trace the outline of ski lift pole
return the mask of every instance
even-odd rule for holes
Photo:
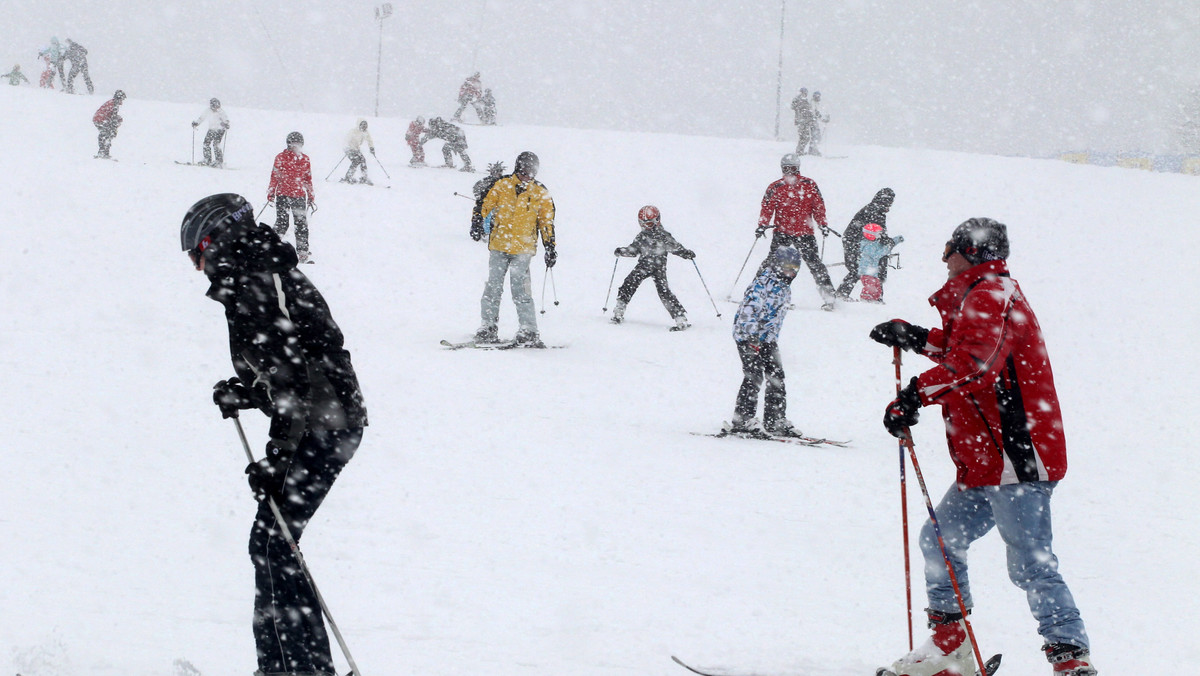
[[[693,257],[692,261],[695,268],[705,290],[716,313],[717,318],[721,318],[722,316],[718,309],[703,277],[694,258]]]
[[[351,669],[350,675],[361,676],[338,627],[306,564],[302,553],[273,496],[268,495],[267,499],[273,515],[283,537],[291,550],[304,577],[311,587],[321,609]],[[250,463],[256,462],[239,418],[234,416],[235,425],[247,457]]]

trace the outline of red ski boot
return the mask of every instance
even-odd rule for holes
[[[1088,649],[1064,643],[1045,644],[1042,649],[1046,654],[1047,659],[1052,665],[1054,676],[1095,676],[1099,673],[1092,665]]]
[[[890,669],[879,669],[876,676],[971,676],[976,673],[973,650],[967,636],[961,613],[943,613],[927,609],[929,627],[934,634],[926,642],[895,662]]]

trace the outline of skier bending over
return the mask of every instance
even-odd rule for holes
[[[724,429],[731,433],[761,435],[765,433],[778,436],[800,436],[799,432],[786,417],[786,392],[782,362],[777,340],[791,299],[791,285],[801,265],[802,255],[794,248],[783,246],[773,251],[748,288],[735,316],[733,334],[742,364],[744,378],[738,392],[733,419]],[[763,424],[755,417],[759,393],[766,375]]]
[[[848,299],[860,277],[859,268],[860,253],[859,249],[863,239],[863,230],[866,225],[872,223],[880,225],[886,230],[886,222],[887,214],[894,200],[895,194],[893,190],[885,187],[877,192],[870,202],[857,212],[843,232],[841,237],[847,273],[835,292],[835,296],[840,299]],[[886,281],[886,267],[881,272],[880,282]]]
[[[821,261],[813,228],[813,220],[821,228],[823,235],[828,232],[825,204],[815,181],[800,174],[800,156],[790,152],[781,159],[782,178],[770,184],[764,194],[755,237],[762,237],[768,228],[775,227],[770,250],[786,245],[796,247],[810,270],[823,301],[822,310],[833,310],[834,291],[827,269]]]
[[[359,118],[354,129],[347,134],[344,149],[346,156],[350,161],[350,166],[341,182],[348,183],[353,183],[357,182],[369,185],[373,185],[368,176],[365,158],[361,151],[362,142],[366,142],[370,152],[374,157],[375,151],[372,139],[368,131],[368,124],[365,119]],[[362,177],[356,181],[353,177],[356,168],[361,168]]]
[[[229,117],[222,108],[219,99],[211,98],[208,107],[192,124],[193,129],[206,122],[208,126],[202,145],[204,159],[200,164],[220,168],[224,167],[221,143],[230,126]]]
[[[89,95],[94,93],[94,86],[89,74],[87,58],[88,50],[71,39],[67,39],[68,46],[64,54],[64,59],[70,60],[72,65],[65,81],[65,93],[74,93],[73,84],[77,75],[82,75],[84,83],[88,91]]]
[[[438,138],[445,142],[442,149],[445,164],[443,166],[447,168],[454,168],[453,154],[457,151],[464,164],[460,171],[469,172],[474,172],[471,161],[467,153],[467,143],[465,134],[457,125],[444,121],[440,116],[431,119],[427,130],[420,139],[421,146],[432,138]]]
[[[482,96],[481,75],[479,72],[475,72],[462,83],[457,100],[460,105],[452,117],[452,121],[461,122],[461,116],[466,107],[476,102]]]
[[[259,675],[336,674],[317,593],[301,570],[270,508],[273,499],[294,539],[298,541],[344,467],[355,454],[368,421],[359,384],[341,332],[320,292],[296,269],[297,253],[264,225],[254,224],[252,206],[236,194],[220,194],[201,199],[187,212],[181,227],[182,245],[198,270],[206,275],[211,285],[206,295],[224,305],[235,377],[216,383],[212,397],[225,418],[238,416],[239,410],[257,408],[271,419],[265,457],[248,465],[245,472],[259,505],[250,535],[249,550],[255,573],[253,625]]]
[[[119,115],[119,109],[126,97],[125,93],[121,90],[116,90],[112,99],[103,104],[94,114],[93,121],[98,131],[98,139],[99,149],[96,158],[111,159],[110,155],[111,143],[117,132],[124,119]]]
[[[1008,270],[1009,243],[1006,226],[988,218],[973,218],[956,227],[941,256],[948,269],[948,282],[929,299],[942,319],[942,328],[927,329],[896,319],[875,326],[869,337],[885,345],[907,349],[930,358],[937,364],[913,379],[887,408],[883,423],[894,437],[907,438],[922,406],[941,405],[950,455],[957,469],[957,478],[934,511],[967,611],[973,606],[967,567],[969,546],[995,527],[1006,546],[1009,578],[1024,591],[1044,642],[1043,650],[1056,676],[1094,676],[1086,629],[1052,550],[1051,495],[1067,469],[1066,447],[1060,409],[1043,335],[1033,310]],[[919,537],[925,564],[929,625],[934,634],[925,644],[895,662],[891,671],[900,676],[946,673],[974,674],[976,669],[961,610],[931,522],[926,522]]]
[[[653,277],[660,300],[676,323],[672,330],[683,330],[689,327],[684,308],[669,288],[666,273],[667,255],[673,253],[686,260],[695,259],[695,253],[679,244],[668,231],[662,227],[660,210],[649,204],[638,211],[638,222],[642,230],[629,246],[617,248],[614,253],[620,257],[638,257],[638,262],[619,288],[611,322],[615,324],[623,323],[625,308],[642,282],[648,278]]]
[[[9,84],[13,86],[18,86],[23,82],[30,85],[30,82],[21,70],[20,64],[16,64],[11,72],[1,75],[0,78],[4,78],[8,80]]]

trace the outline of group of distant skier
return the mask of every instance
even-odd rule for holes
[[[78,43],[68,38],[64,47],[56,37],[51,37],[48,45],[37,52],[38,57],[43,60],[45,67],[39,81],[40,88],[54,89],[54,78],[57,74],[63,93],[74,94],[74,84],[77,77],[81,76],[89,94],[94,93],[94,86],[90,76],[87,57],[89,51]],[[8,80],[9,85],[31,84],[17,63],[10,72],[0,76]],[[71,64],[69,72],[64,69],[67,62]]]
[[[793,98],[791,105],[794,115],[794,124],[797,129],[798,140],[796,149],[796,153],[802,155],[820,155],[819,146],[823,139],[824,133],[824,127],[830,120],[829,114],[822,114],[821,92],[814,91],[810,102],[808,88],[801,88],[797,96]]]

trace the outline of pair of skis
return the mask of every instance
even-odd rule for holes
[[[566,346],[556,345],[547,345],[539,340],[534,343],[518,341],[514,339],[509,341],[491,342],[478,342],[473,340],[459,343],[453,343],[447,340],[440,341],[441,345],[451,350],[469,349],[486,350],[536,349],[560,349]]]
[[[697,668],[689,665],[675,656],[670,657],[678,665],[699,676],[772,676],[767,674],[760,674],[747,671],[740,672],[734,670],[719,668]],[[999,668],[1002,655],[996,654],[984,664],[984,675],[976,672],[975,676],[993,676]],[[883,668],[876,671],[876,676],[895,676],[890,670]],[[802,676],[800,673],[793,676]],[[785,676],[781,674],[777,676]]]
[[[851,441],[840,441],[824,438],[796,435],[772,435],[762,431],[746,432],[732,432],[723,430],[717,433],[708,433],[692,432],[693,435],[715,438],[734,438],[787,443],[808,446],[834,446],[846,449]]]

